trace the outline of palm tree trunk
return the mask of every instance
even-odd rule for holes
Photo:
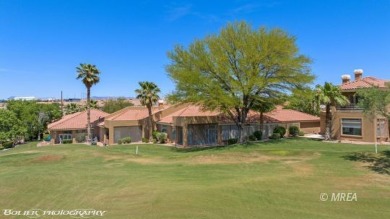
[[[91,133],[90,116],[90,89],[91,88],[87,87],[87,143],[90,143],[91,141]]]
[[[325,136],[325,140],[331,140],[331,119],[330,104],[327,104],[326,107],[326,116],[325,120],[326,128]]]
[[[147,106],[149,115],[148,123],[149,129],[148,127],[149,131],[149,138],[152,138],[152,136],[154,129],[152,114],[152,108],[151,110],[152,106],[150,105]]]

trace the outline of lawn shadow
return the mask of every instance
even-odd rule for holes
[[[370,152],[356,152],[343,156],[343,158],[347,160],[360,162],[369,163],[369,164],[368,168],[378,173],[390,175],[390,150],[386,150],[379,153],[378,154]]]

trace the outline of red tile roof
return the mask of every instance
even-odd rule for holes
[[[222,113],[220,113],[216,111],[202,110],[200,106],[193,105],[189,105],[184,108],[177,111],[166,116],[161,118],[158,122],[165,123],[169,123],[169,124],[173,123],[173,117],[201,117],[214,116],[218,116]]]
[[[277,107],[276,109],[268,113],[264,113],[265,120],[267,120],[270,122],[283,122],[281,123],[292,122],[311,121],[320,121],[319,117],[308,114],[294,110],[288,109],[282,109],[281,107]]]
[[[340,85],[341,90],[351,90],[360,88],[364,88],[376,86],[381,88],[385,88],[386,86],[386,82],[390,82],[389,80],[377,79],[379,78],[371,77],[365,77],[359,80],[351,81],[347,83]]]
[[[87,125],[87,111],[82,111],[84,112],[79,112],[72,114],[70,114],[65,116],[61,119],[55,122],[49,124],[48,127],[49,130],[73,130],[86,129]],[[105,117],[109,115],[109,114],[99,110],[95,109],[91,109],[90,112],[90,119],[91,123],[97,122],[100,119]]]
[[[268,122],[289,122],[310,121],[320,121],[319,117],[297,111],[288,109],[282,109],[281,107],[277,107],[274,111],[264,114],[264,120]],[[193,117],[216,116],[220,116],[220,122],[227,123],[232,123],[231,118],[219,112],[215,111],[203,111],[200,106],[190,105],[186,107],[162,118],[157,122],[172,124],[174,117]],[[260,113],[254,111],[250,111],[247,116],[247,122],[252,123],[259,122],[260,118]]]
[[[139,120],[147,118],[149,116],[148,109],[145,107],[138,107],[130,106],[114,113],[107,117],[106,120],[117,120],[121,121],[128,120]],[[169,107],[168,105],[164,105],[163,107],[153,107],[152,110],[152,114],[156,113],[165,109]]]

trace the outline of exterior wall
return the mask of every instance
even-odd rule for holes
[[[336,111],[333,116],[332,135],[332,139],[345,140],[358,141],[371,142],[375,142],[375,134],[377,125],[376,122],[377,118],[373,119],[367,118],[361,111],[357,110],[346,110],[344,111]],[[346,135],[342,135],[341,124],[342,119],[361,119],[362,123],[362,135],[360,136]],[[325,133],[325,114],[324,111],[321,115],[321,133]],[[388,133],[387,136],[384,136],[383,139],[388,139]],[[386,123],[388,127],[388,122],[386,122]]]
[[[117,127],[133,127],[142,126],[140,121],[134,120],[126,120],[120,121],[114,120],[116,121],[109,120],[105,120],[104,126],[108,129],[108,136],[106,136],[106,142],[108,142],[108,144],[115,144],[114,140],[115,134],[114,130],[116,126]]]
[[[305,134],[310,133],[320,133],[320,121],[315,121],[317,122],[300,122],[300,130],[302,130]]]

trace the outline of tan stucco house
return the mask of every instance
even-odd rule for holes
[[[356,94],[357,90],[361,88],[376,87],[379,89],[388,89],[388,84],[390,80],[385,80],[372,77],[363,77],[363,70],[359,69],[354,71],[354,80],[351,80],[350,75],[342,75],[342,83],[340,87],[342,94],[349,98],[350,104],[347,106],[341,107],[339,106],[331,110],[333,111],[332,118],[332,139],[369,142],[382,141],[389,141],[389,122],[386,118],[379,116],[372,118],[367,117],[363,112],[362,108],[358,107],[359,98]],[[325,112],[321,112],[321,133],[325,133]]]
[[[66,115],[61,119],[48,125],[48,130],[51,136],[51,143],[54,144],[58,143],[62,140],[72,140],[75,144],[77,135],[82,134],[87,134],[87,111],[82,112],[78,112],[73,114]],[[101,142],[101,128],[97,125],[102,122],[103,122],[105,117],[109,115],[109,114],[99,110],[95,109],[91,109],[90,114],[91,128],[92,138],[96,138]]]

